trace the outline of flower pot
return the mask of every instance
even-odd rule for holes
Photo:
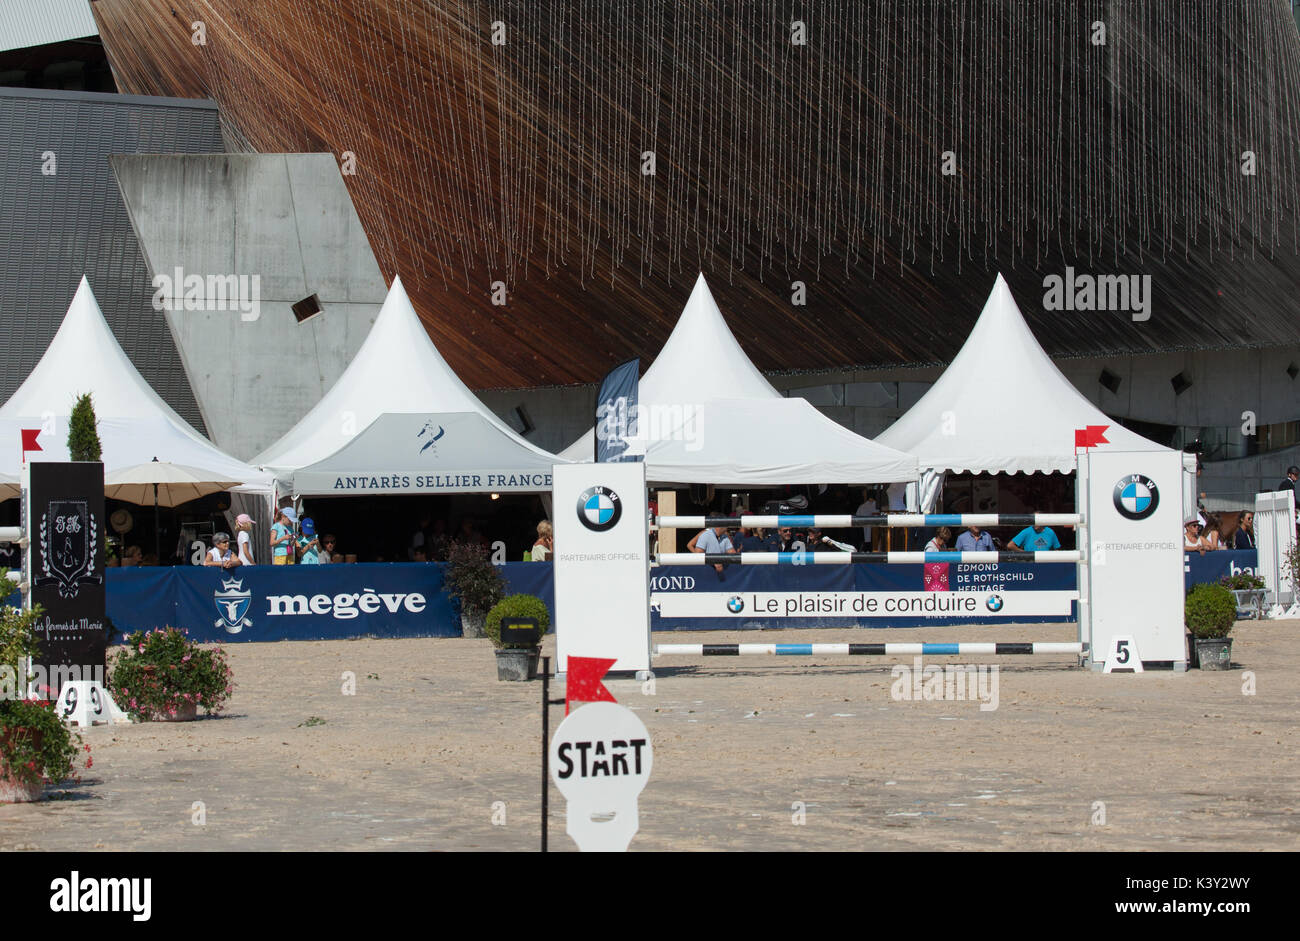
[[[535,678],[540,656],[540,647],[531,648],[514,648],[496,649],[495,654],[499,681],[527,681]]]
[[[185,703],[177,707],[177,713],[173,716],[164,712],[153,721],[172,722],[192,721],[196,719],[198,706],[194,703]]]
[[[1197,638],[1195,644],[1199,668],[1203,670],[1222,671],[1230,669],[1231,665],[1231,636],[1221,638]]]
[[[7,771],[0,770],[0,803],[9,803],[32,802],[40,800],[44,792],[44,782],[40,780],[32,784],[28,784],[10,776]]]
[[[28,783],[10,774],[8,768],[0,767],[0,803],[34,802],[42,798],[44,790],[44,779],[39,779],[33,783]],[[6,727],[0,734],[6,741],[16,733],[25,730],[17,727]],[[43,732],[31,729],[34,744],[38,749],[43,740]]]
[[[469,638],[481,638],[486,636],[485,627],[486,613],[467,606],[462,608],[461,618],[462,636]]]

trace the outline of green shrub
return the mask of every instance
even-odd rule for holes
[[[495,646],[499,648],[505,647],[501,640],[501,622],[503,618],[528,618],[535,619],[542,635],[546,633],[550,625],[549,612],[544,602],[535,596],[526,594],[514,594],[506,597],[491,608],[486,617],[485,632]],[[516,647],[521,645],[513,644],[507,646]]]
[[[1206,639],[1227,637],[1236,619],[1236,599],[1229,589],[1219,584],[1197,584],[1188,594],[1185,601],[1185,624],[1195,637]]]
[[[90,394],[84,394],[79,397],[71,413],[69,422],[68,447],[71,461],[101,461],[101,443],[96,430],[96,419]]]
[[[177,714],[179,710],[190,704],[201,706],[210,714],[221,711],[233,690],[231,672],[222,648],[203,648],[190,641],[181,630],[169,627],[144,633],[136,632],[127,638],[125,647],[116,653],[111,665],[108,685],[119,705],[139,721],[147,721]]]

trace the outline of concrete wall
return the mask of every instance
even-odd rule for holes
[[[260,280],[260,309],[256,320],[244,320],[239,311],[174,310],[165,315],[213,442],[242,459],[255,455],[294,425],[342,373],[363,342],[386,295],[386,287],[332,155],[201,155],[117,155],[110,160],[151,275],[172,274],[179,265],[187,275],[258,275]],[[315,293],[323,312],[299,325],[290,306]]]

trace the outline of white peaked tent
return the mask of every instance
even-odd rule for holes
[[[284,478],[292,477],[296,495],[352,495],[376,493],[533,492],[549,491],[552,464],[564,462],[525,440],[483,405],[455,374],[437,350],[413,308],[399,278],[395,279],[368,337],[344,373],[302,420],[252,462]]]
[[[731,333],[701,273],[670,338],[639,383],[639,432],[645,439],[646,474],[651,482],[768,486],[805,483],[884,483],[917,480],[918,468],[914,457],[859,436],[821,414],[804,399],[783,397],[754,366]],[[561,453],[561,457],[578,461],[594,461],[595,428]]]
[[[0,449],[0,473],[18,474],[20,465],[20,429],[47,429],[37,438],[42,451],[28,453],[28,461],[69,461],[67,442],[69,416],[79,394],[91,393],[106,473],[154,460],[195,466],[245,484],[244,490],[269,491],[270,476],[218,449],[174,412],[141,376],[114,337],[84,276],[59,329],[32,373],[0,409],[0,439],[7,445]]]
[[[1169,450],[1120,426],[1089,402],[1052,363],[1035,339],[1017,307],[1006,282],[999,273],[983,310],[963,347],[939,379],[915,405],[877,438],[878,442],[915,454],[923,471],[986,473],[1072,472],[1075,468],[1074,430],[1104,425],[1108,443],[1098,448],[1120,451]]]

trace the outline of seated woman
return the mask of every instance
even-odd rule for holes
[[[231,568],[240,564],[238,558],[231,552],[229,535],[223,532],[217,532],[213,540],[213,548],[210,549],[204,562],[204,566],[214,566],[226,568]]]
[[[1190,519],[1185,523],[1184,534],[1184,552],[1191,552],[1196,551],[1203,555],[1211,547],[1206,540],[1201,537],[1199,533],[1200,526],[1196,519]]]

